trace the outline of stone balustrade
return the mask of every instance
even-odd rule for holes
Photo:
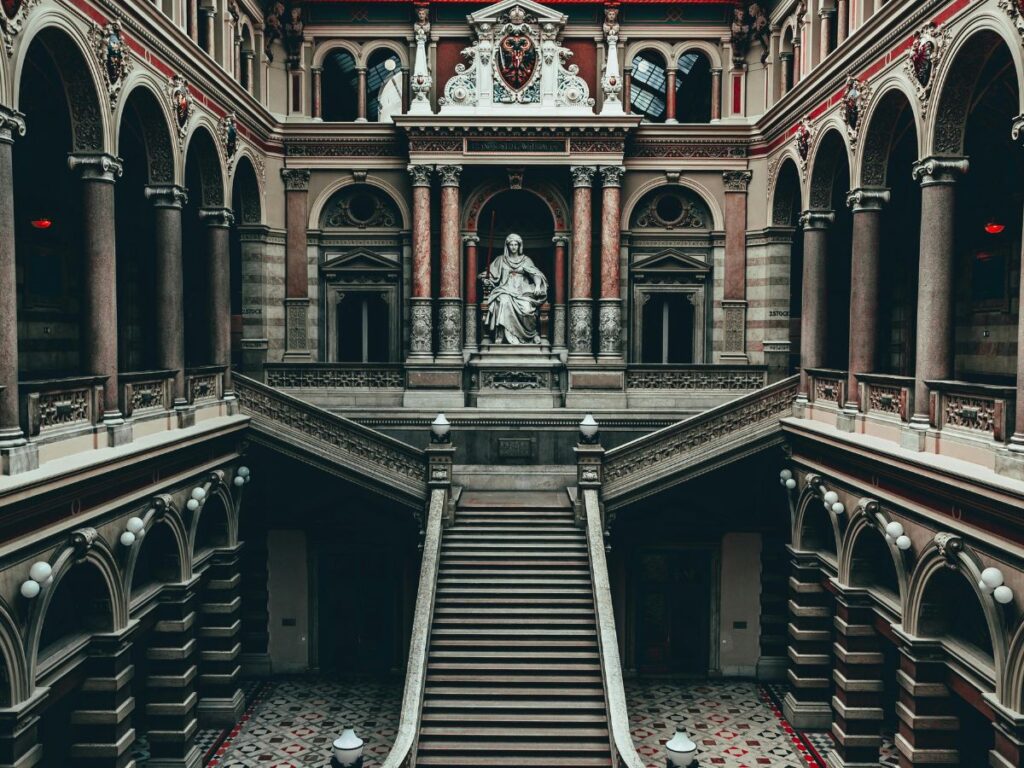
[[[847,372],[838,370],[817,368],[807,368],[806,372],[808,376],[808,400],[818,406],[824,406],[829,407],[833,404],[836,409],[841,409],[846,401],[846,386]]]
[[[173,406],[173,386],[176,372],[171,370],[149,371],[119,374],[118,382],[119,390],[119,407],[125,418],[151,415],[169,411]]]
[[[21,406],[21,428],[28,438],[45,438],[79,431],[83,428],[92,429],[103,417],[103,394],[106,377],[98,376],[73,377],[19,382]]]
[[[869,374],[857,373],[856,378],[858,383],[860,410],[867,414],[896,417],[903,422],[908,422],[913,412],[914,377],[879,374]]]
[[[375,363],[371,364],[351,363],[281,363],[264,365],[266,384],[272,387],[306,389],[398,389],[405,387],[405,369],[401,363]]]
[[[929,380],[929,414],[931,426],[938,429],[960,432],[975,436],[985,436],[999,443],[1006,443],[1014,431],[1014,413],[1016,401],[1016,387],[955,381],[939,381]]]

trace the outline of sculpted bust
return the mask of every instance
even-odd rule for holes
[[[489,293],[487,310],[484,321],[495,342],[515,345],[537,343],[541,340],[537,331],[538,310],[547,298],[547,280],[524,251],[522,238],[514,232],[506,238],[504,252],[479,276]]]

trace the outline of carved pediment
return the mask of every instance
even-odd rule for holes
[[[637,273],[656,274],[664,274],[669,273],[677,275],[684,273],[702,277],[710,271],[710,265],[699,257],[677,249],[670,248],[651,254],[638,256],[632,266],[632,270]]]
[[[391,273],[399,270],[399,264],[394,258],[388,257],[363,248],[358,248],[343,254],[329,254],[321,269],[326,275],[380,273]]]
[[[531,16],[540,24],[553,24],[561,28],[567,23],[568,16],[553,9],[531,0],[503,0],[499,2],[472,13],[466,17],[469,24],[476,29],[478,24],[487,23],[494,24],[513,11],[516,7],[521,8],[526,15]]]

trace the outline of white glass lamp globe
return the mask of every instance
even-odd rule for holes
[[[240,466],[237,471],[238,475],[244,478],[248,478],[250,475],[250,469],[246,466]]]
[[[792,490],[796,488],[797,484],[796,480],[792,478],[785,479],[785,484],[787,489]]]
[[[599,426],[591,413],[587,413],[580,423],[579,428],[580,433],[587,439],[592,439],[598,432]]]
[[[837,502],[832,504],[831,508],[833,513],[840,515],[845,512],[845,506],[841,502]]]
[[[196,499],[189,499],[186,504],[187,509],[194,512],[199,508],[200,504]]]
[[[988,567],[983,570],[981,574],[981,581],[992,590],[1000,586],[1004,583],[1004,578],[1002,573],[998,568],[992,567]]]
[[[792,478],[792,474],[791,470],[787,469],[783,469],[780,473],[780,477],[783,481]]]
[[[198,501],[202,501],[206,496],[206,491],[201,487],[196,487],[192,490],[191,495],[192,499],[194,499]]]
[[[668,764],[669,768],[684,768],[693,765],[696,757],[697,745],[681,730],[677,730],[673,738],[665,744]]]
[[[904,534],[897,537],[895,543],[898,549],[902,551],[910,550],[912,542],[909,536]]]
[[[333,753],[338,763],[342,766],[351,766],[355,764],[362,755],[364,741],[358,737],[351,728],[345,728],[340,737],[333,742]]]
[[[833,491],[829,491],[824,494],[823,500],[827,505],[831,505],[837,502],[839,498],[837,493]]]
[[[240,487],[245,484],[246,480],[245,478],[239,475],[234,478],[233,482],[236,487]]]
[[[31,566],[29,574],[30,579],[41,584],[47,580],[52,575],[52,568],[49,563],[42,561],[38,561]]]
[[[127,522],[127,530],[135,534],[137,534],[144,529],[144,521],[138,517],[132,517]]]
[[[993,598],[999,603],[1004,605],[1010,603],[1013,599],[1013,593],[1011,589],[1003,584],[993,590]]]
[[[901,523],[895,521],[891,521],[886,525],[885,530],[887,535],[894,539],[898,538],[904,534],[904,529]]]
[[[136,535],[130,531],[124,531],[120,537],[120,542],[123,546],[128,547],[132,546],[136,540]]]
[[[41,587],[39,583],[30,579],[22,583],[20,590],[20,594],[27,599],[33,599],[40,593]]]

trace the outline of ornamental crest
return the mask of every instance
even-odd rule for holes
[[[511,91],[519,92],[531,83],[537,71],[537,50],[530,33],[529,21],[534,21],[533,17],[528,17],[523,9],[517,6],[507,16],[508,20],[503,27],[504,36],[500,39],[496,64],[499,75]]]
[[[236,117],[233,111],[224,116],[220,124],[220,137],[225,154],[229,165],[230,165],[238,149],[238,138]]]
[[[184,77],[176,75],[168,81],[168,91],[178,130],[179,138],[183,141],[187,134],[188,123],[193,111],[193,98]]]
[[[801,163],[801,172],[806,174],[807,163],[814,137],[814,130],[811,124],[805,119],[796,127],[796,147]]]
[[[103,28],[94,22],[89,35],[104,74],[111,110],[115,109],[124,80],[132,68],[132,59],[128,47],[123,38],[119,20],[112,20]]]
[[[935,71],[942,56],[948,36],[945,30],[932,23],[928,23],[922,29],[915,33],[905,64],[905,69],[912,78],[920,101],[926,108],[934,77]]]
[[[39,0],[0,0],[0,7],[2,11],[0,15],[0,35],[9,56],[13,54],[14,39],[21,30],[30,9],[33,5],[37,4]]]
[[[870,88],[866,82],[862,82],[853,76],[849,76],[840,104],[841,115],[846,126],[851,145],[855,145],[858,138],[861,124],[870,96]]]
[[[999,0],[998,4],[1008,15],[1022,37],[1024,37],[1024,0]]]

